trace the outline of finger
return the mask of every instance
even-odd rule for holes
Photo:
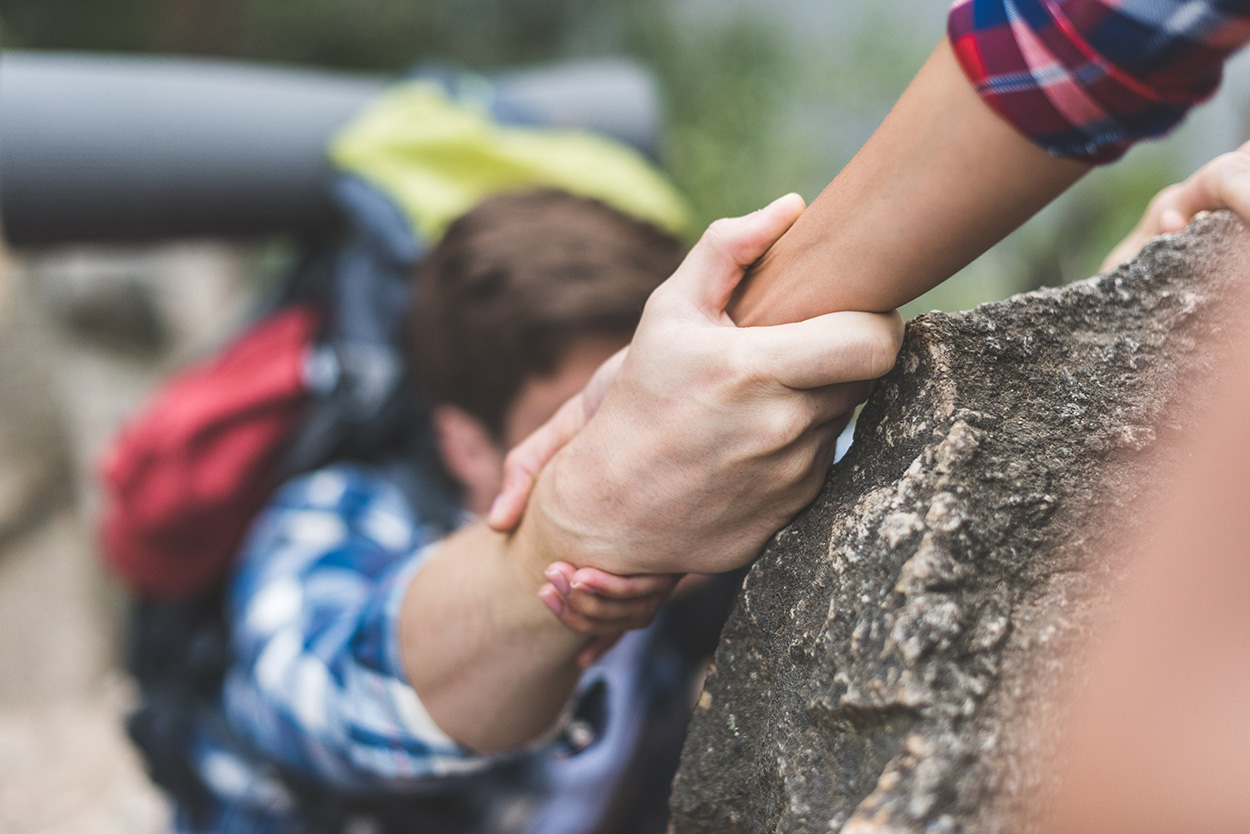
[[[777,483],[788,483],[787,498],[778,502],[787,508],[786,515],[791,516],[812,501],[826,482],[829,469],[836,454],[837,438],[846,422],[845,417],[824,426],[813,428],[795,448],[784,468],[779,470],[776,479]]]
[[[1191,193],[1188,187],[1182,189],[1180,204],[1172,207],[1189,219],[1200,210],[1230,209],[1239,215],[1243,222],[1250,224],[1250,154],[1239,151],[1219,156],[1198,172],[1199,185]]]
[[[579,432],[599,408],[628,353],[628,344],[602,363],[581,392],[564,403],[551,418],[510,451],[505,459],[503,486],[487,515],[487,525],[498,532],[509,532],[518,524],[538,474],[550,459]]]
[[[587,617],[570,608],[566,608],[562,613],[556,616],[560,622],[572,632],[586,636],[603,636],[646,627],[652,621],[650,616],[622,619],[604,619]]]
[[[583,424],[591,418],[601,405],[627,356],[629,349],[628,344],[603,362],[591,378],[582,393]]]
[[[576,569],[567,563],[561,562],[551,563],[544,572],[545,577],[562,595],[566,596],[572,591],[571,581]]]
[[[584,669],[589,667],[597,661],[621,639],[623,632],[612,635],[608,635],[597,638],[584,648],[578,656],[579,665]]]
[[[803,198],[792,193],[775,200],[767,206],[743,217],[722,219],[711,224],[671,278],[669,284],[673,290],[689,300],[706,315],[716,318],[722,313],[733,291],[749,267],[794,223],[805,208]]]
[[[1183,182],[1163,189],[1152,200],[1141,220],[1129,235],[1111,251],[1102,264],[1101,272],[1105,273],[1136,256],[1147,242],[1159,234],[1179,232],[1199,211],[1229,209],[1238,214],[1244,224],[1250,225],[1250,143],[1246,143],[1236,151],[1222,155],[1208,163]]]
[[[825,427],[840,420],[845,424],[853,414],[856,407],[867,399],[873,388],[874,380],[835,384],[818,388],[793,391],[794,395],[803,397],[806,401],[804,406],[812,426]]]
[[[1208,163],[1180,184],[1163,189],[1153,202],[1143,221],[1144,231],[1154,234],[1165,231],[1178,231],[1198,212],[1228,208],[1239,214],[1245,222],[1250,222],[1250,153],[1243,149],[1221,155]],[[1179,226],[1175,226],[1177,216],[1184,220]]]
[[[794,323],[765,327],[743,328],[739,333],[751,363],[766,378],[793,389],[819,388],[839,383],[875,379],[887,373],[892,367],[902,342],[903,324],[896,310],[890,313],[837,312]]]
[[[581,568],[571,575],[570,584],[572,588],[596,593],[602,596],[615,599],[625,599],[645,596],[670,591],[677,583],[682,574],[644,574],[625,576],[610,573],[594,568]]]
[[[622,599],[612,599],[588,591],[574,589],[562,599],[569,611],[591,620],[606,624],[635,622],[641,620],[649,620],[667,600],[669,595],[668,591],[641,597]]]
[[[551,418],[510,451],[505,459],[503,487],[491,506],[486,519],[488,526],[498,532],[510,532],[520,520],[538,474],[550,459],[580,431],[585,422],[585,410],[581,392],[563,404]]]
[[[552,584],[548,583],[542,586],[537,593],[540,600],[557,618],[561,618],[565,615],[567,608],[564,599]]]
[[[1174,233],[1179,231],[1187,225],[1187,218],[1179,211],[1175,209],[1169,208],[1162,212],[1159,221],[1159,231],[1162,233]]]

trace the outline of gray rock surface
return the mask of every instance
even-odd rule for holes
[[[690,731],[673,794],[673,830],[679,834],[747,832],[924,832],[1028,832],[1052,782],[1050,757],[1066,693],[1080,682],[1084,651],[1134,554],[1126,542],[1146,503],[1165,485],[1154,476],[1210,386],[1198,384],[1223,345],[1238,284],[1250,282],[1250,240],[1237,220],[1217,214],[1155,244],[1117,272],[1056,290],[1038,291],[957,314],[929,314],[912,321],[896,367],[878,386],[859,421],[855,443],[814,504],[775,538],[751,572],[724,632]]]

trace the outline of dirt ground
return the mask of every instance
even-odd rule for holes
[[[100,500],[92,473],[109,437],[173,364],[202,350],[230,326],[247,304],[238,254],[217,244],[197,244],[128,251],[77,249],[13,256],[0,251],[0,834],[156,834],[168,826],[168,808],[147,779],[121,725],[134,695],[118,664],[124,593],[99,565],[91,537]]]

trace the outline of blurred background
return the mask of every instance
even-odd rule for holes
[[[116,667],[123,595],[98,568],[90,540],[96,500],[91,474],[110,436],[168,370],[218,344],[292,261],[297,247],[289,239],[164,241],[143,245],[71,244],[0,250],[0,832],[155,832],[164,826],[165,808],[149,787],[119,728],[130,692]],[[390,75],[428,61],[488,71],[574,58],[628,56],[654,72],[663,95],[665,121],[659,157],[694,205],[698,229],[719,216],[745,213],[792,189],[811,200],[870,135],[943,32],[948,0],[839,3],[820,0],[526,0],[0,0],[0,49],[42,49],[214,57]],[[1250,58],[1230,66],[1222,92],[1167,140],[1133,150],[1122,164],[1094,174],[1008,240],[906,311],[953,309],[1090,276],[1110,246],[1128,231],[1154,192],[1250,137]],[[0,74],[0,119],[4,118],[4,78]]]

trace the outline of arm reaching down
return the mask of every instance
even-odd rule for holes
[[[728,311],[740,325],[754,325],[796,321],[839,310],[892,310],[937,285],[1005,236],[1087,172],[1092,164],[1051,156],[1008,124],[982,100],[960,67],[948,41],[942,41],[873,136],[751,272]]]
[[[593,639],[563,625],[539,598],[549,564],[560,561],[622,573],[668,574],[721,571],[750,562],[774,530],[815,495],[847,412],[892,364],[903,334],[898,314],[841,313],[796,325],[742,329],[730,321],[723,308],[745,270],[799,216],[803,201],[792,195],[746,217],[714,223],[672,278],[654,293],[610,391],[574,442],[562,448],[541,475],[520,526],[509,537],[477,524],[450,537],[411,580],[401,608],[399,646],[414,689],[434,723],[452,739],[480,753],[512,749],[543,735],[555,723],[579,675],[579,658]],[[646,612],[600,611],[608,618]]]
[[[957,0],[950,13],[948,32],[879,129],[791,229],[754,266],[727,310],[743,326],[795,321],[838,310],[888,310],[916,297],[986,250],[1095,165],[1115,159],[1136,141],[1165,133],[1218,87],[1223,61],[1250,39],[1250,4],[1199,0],[1182,5],[1169,2],[1128,6],[1097,0],[1062,0],[1030,6],[1030,14],[1010,13],[1002,0]],[[586,423],[584,410],[576,419],[545,427],[509,457],[504,490],[489,523],[501,531],[516,525],[537,472]]]

